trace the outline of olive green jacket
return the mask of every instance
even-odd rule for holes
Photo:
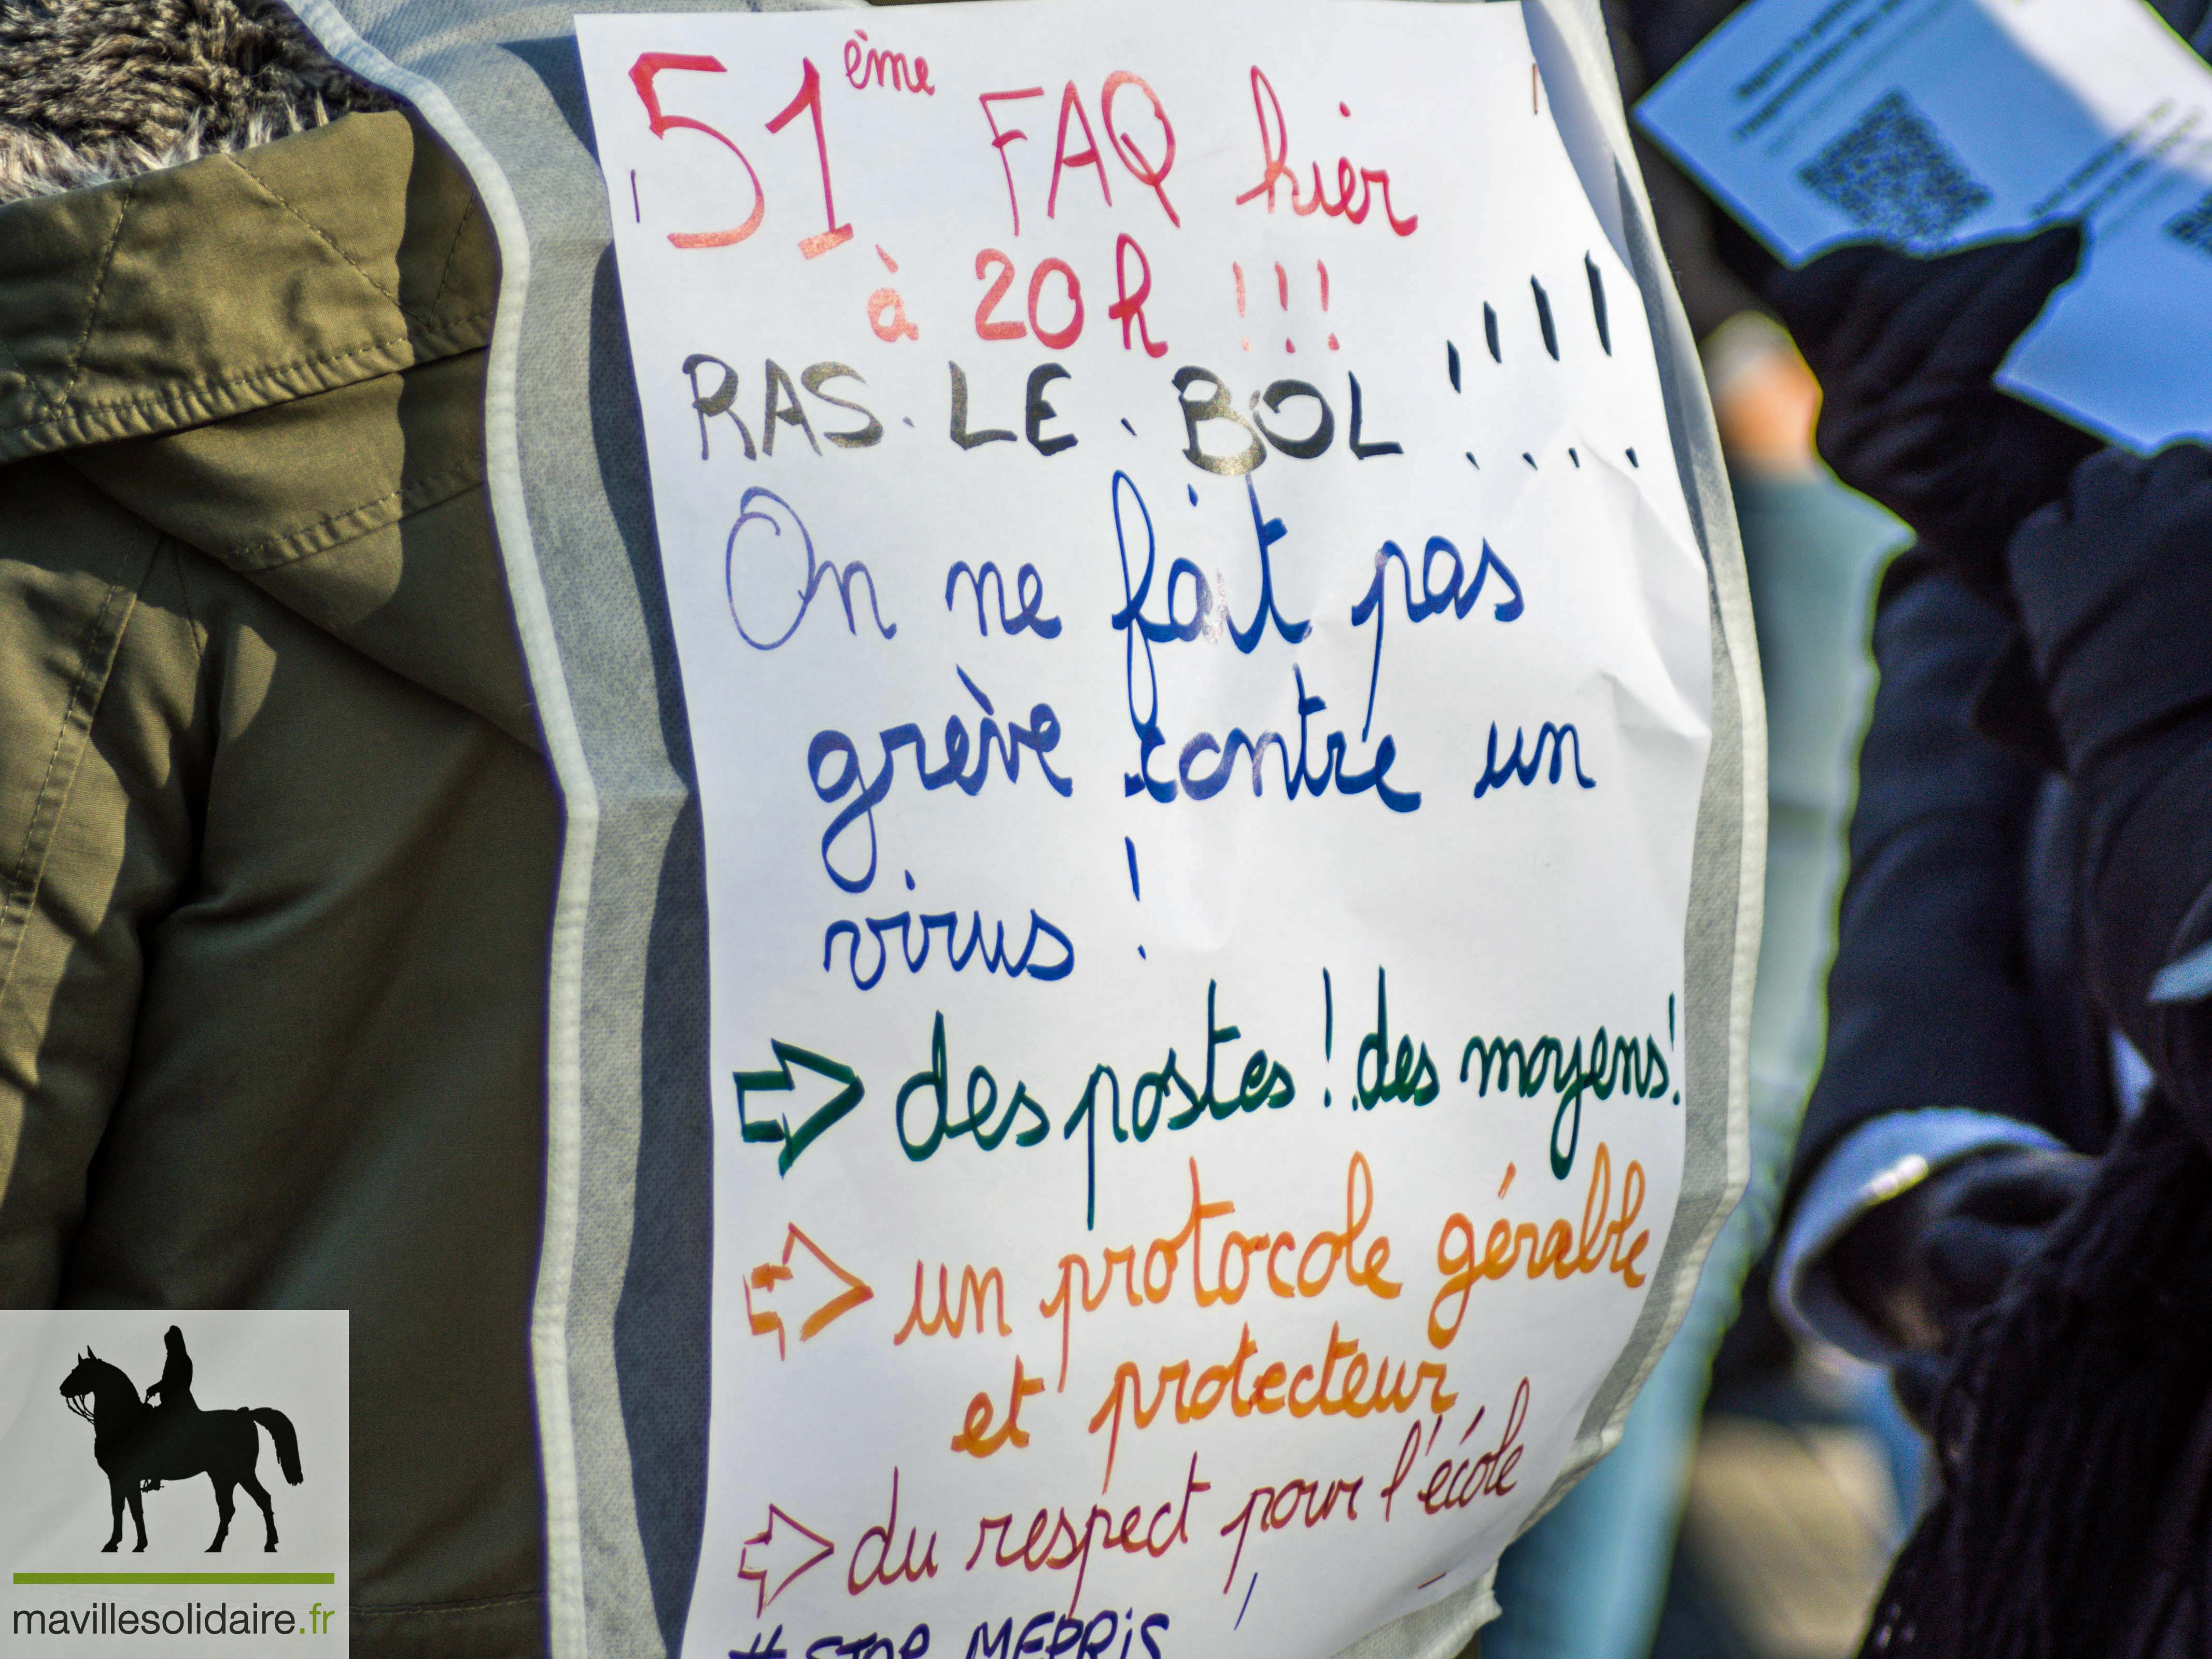
[[[350,1310],[353,1650],[457,1659],[543,1650],[543,1532],[529,1368],[529,1320],[543,1184],[546,963],[561,820],[522,667],[483,486],[483,365],[499,274],[493,240],[459,171],[408,116],[383,112],[106,186],[0,207],[0,1305]]]

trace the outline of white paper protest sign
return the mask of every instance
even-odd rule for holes
[[[1543,1494],[1643,1306],[1680,1186],[1685,1136],[1680,1006],[1691,850],[1711,708],[1707,583],[1682,501],[1642,299],[1576,184],[1516,8],[1115,2],[804,15],[582,17],[578,26],[610,201],[704,818],[711,938],[715,1263],[709,1497],[686,1654],[1321,1656],[1480,1576]]]
[[[1841,242],[1874,238],[1925,253],[2067,218],[2081,221],[2088,237],[2082,269],[2015,346],[1997,384],[2119,441],[2148,450],[2175,436],[2212,434],[2212,311],[2202,300],[2212,272],[2212,70],[2141,0],[1758,0],[1733,16],[1638,106],[1638,121],[1793,265]]]

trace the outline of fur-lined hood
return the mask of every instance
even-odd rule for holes
[[[319,126],[344,113],[393,107],[389,97],[352,77],[321,52],[289,12],[271,0],[0,0],[0,202],[46,195],[173,166],[204,154],[236,150]]]

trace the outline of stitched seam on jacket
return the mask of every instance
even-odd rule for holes
[[[0,955],[0,994],[9,989],[44,872],[45,860],[64,811],[125,625],[136,602],[136,592],[114,583],[109,586],[99,611],[78,641],[78,665],[15,864],[0,890],[0,942],[4,942],[4,955]],[[109,620],[120,601],[124,615],[111,629]]]
[[[463,495],[483,482],[481,470],[471,465],[448,471],[350,507],[336,510],[321,519],[253,544],[223,550],[217,556],[226,561],[242,560],[262,553],[283,551],[300,540],[331,527],[344,519],[397,502],[402,510],[389,523]],[[257,572],[273,569],[335,550],[358,538],[348,537],[323,546],[296,550],[289,557],[252,566]],[[366,527],[361,533],[385,526],[378,523]]]
[[[196,379],[164,392],[131,398],[62,401],[51,399],[44,407],[62,416],[121,412],[167,406],[198,395],[224,391],[300,369],[333,364],[407,343],[434,346],[441,342],[454,342],[452,350],[438,352],[438,356],[453,356],[483,347],[481,340],[465,345],[456,343],[460,331],[493,319],[493,311],[489,310],[440,325],[436,331],[418,334],[408,330],[349,349],[255,368],[216,380]],[[47,414],[25,422],[0,425],[0,434],[24,432],[54,424],[55,414]]]
[[[464,203],[464,209],[441,265],[439,283],[426,310],[433,313],[436,312],[449,285],[459,243],[476,213],[475,203],[472,198]]]
[[[49,411],[60,411],[79,374],[98,318],[100,301],[122,236],[129,219],[137,185],[134,179],[118,194],[116,220],[102,252],[86,311],[84,325],[55,391],[47,396],[43,406]]]
[[[360,277],[404,315],[413,318],[417,314],[400,301],[396,292],[374,277],[307,215],[240,163],[234,155],[225,153],[223,160],[251,185],[294,216]]]

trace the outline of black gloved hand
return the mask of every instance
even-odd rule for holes
[[[2080,465],[2065,496],[2027,518],[2013,538],[2006,558],[2038,678],[2061,739],[2068,769],[2078,777],[2115,745],[2160,727],[2182,711],[2212,700],[2212,653],[2206,650],[2201,621],[2212,605],[2212,448],[2183,442],[2148,459],[2111,448]]]
[[[2079,466],[2066,499],[2030,517],[2014,538],[2007,557],[2033,671],[2086,819],[2082,963],[2094,997],[2151,1063],[2164,1096],[2202,1145],[2212,1149],[2212,1001],[2197,996],[2153,1004],[2151,991],[2166,966],[2203,947],[2212,931],[2212,657],[2203,619],[2212,611],[2212,448],[2185,442],[2148,459],[2112,449]]]
[[[1827,1259],[1836,1287],[1859,1315],[1891,1342],[1914,1352],[1893,1379],[1908,1412],[1931,1403],[1943,1359],[1968,1322],[1995,1301],[2014,1271],[2033,1254],[2060,1213],[2088,1186],[2097,1161],[2081,1154],[2057,1149],[2008,1148],[1976,1157],[1938,1171],[1899,1196],[1875,1206],[1832,1246]]]
[[[2021,519],[2061,494],[2072,467],[2098,447],[2098,441],[2055,416],[1996,390],[1990,379],[2016,340],[2077,265],[2082,240],[2078,228],[2063,224],[2026,240],[1987,242],[1928,259],[1870,245],[1849,246],[1768,279],[1767,294],[1824,389],[1816,437],[1821,454],[1843,481],[1890,508],[1981,592],[2002,592],[2003,546]]]

